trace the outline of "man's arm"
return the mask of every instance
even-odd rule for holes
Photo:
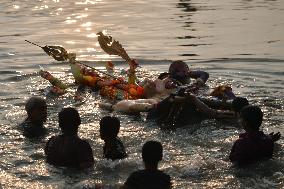
[[[273,142],[275,142],[279,140],[281,136],[280,132],[278,132],[274,134],[274,132],[270,133],[269,135],[271,138]]]
[[[196,107],[198,111],[206,114],[210,117],[215,118],[217,114],[217,111],[213,109],[212,109],[206,105],[206,104],[199,100],[196,96],[192,94],[188,94],[186,97],[189,102],[193,103]]]
[[[203,85],[205,84],[209,77],[209,73],[208,73],[204,71],[197,70],[195,71],[190,71],[189,73],[189,77],[192,78],[196,79],[197,84],[202,84],[203,81]]]
[[[204,103],[194,95],[190,94],[187,95],[187,100],[188,100],[193,103],[196,107],[198,111],[206,114],[211,118],[223,119],[224,118],[233,118],[234,116],[233,112],[232,111],[228,111],[213,109],[209,107],[209,106]]]

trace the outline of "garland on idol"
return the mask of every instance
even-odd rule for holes
[[[98,35],[99,44],[105,52],[111,55],[118,55],[122,57],[129,64],[131,72],[128,76],[128,82],[125,82],[123,78],[119,78],[107,72],[102,71],[90,66],[77,61],[75,53],[69,53],[61,46],[49,45],[41,46],[37,44],[30,41],[26,40],[25,41],[39,47],[44,50],[45,53],[53,58],[58,61],[69,61],[71,67],[71,71],[75,79],[76,83],[85,85],[91,87],[95,87],[99,81],[102,85],[107,82],[107,86],[102,86],[101,94],[108,97],[113,99],[117,98],[122,99],[134,99],[141,98],[144,92],[143,88],[135,83],[136,77],[135,70],[138,66],[137,62],[129,57],[125,50],[119,42],[115,40],[113,40],[111,36],[106,36],[101,32],[99,32]],[[53,92],[60,95],[66,93],[67,85],[63,84],[59,79],[55,77],[50,73],[41,69],[39,73],[41,77],[48,80],[53,86],[52,91]],[[110,62],[107,62],[107,70],[113,70],[114,65]],[[101,76],[97,73],[103,74],[104,77]]]

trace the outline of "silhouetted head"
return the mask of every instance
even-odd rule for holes
[[[185,62],[178,60],[179,61],[175,61],[170,65],[169,70],[170,77],[175,79],[183,83],[187,81],[189,76],[189,71],[190,71],[188,66]]]
[[[246,131],[258,131],[262,123],[263,117],[263,113],[259,107],[257,106],[248,105],[243,108],[240,113],[240,118],[241,124]]]
[[[79,126],[81,123],[81,121],[80,116],[77,110],[73,108],[69,107],[67,108],[63,108],[60,113],[59,111],[58,118],[59,116],[59,127],[60,127],[63,134],[71,135],[76,134],[77,134]]]
[[[243,97],[236,97],[232,102],[232,110],[236,113],[240,113],[241,109],[246,106],[250,104],[249,103],[247,99]]]
[[[163,154],[163,148],[160,142],[156,141],[149,141],[145,143],[142,148],[142,158],[145,164],[155,166],[159,163],[158,162],[162,160]]]
[[[112,139],[116,138],[119,132],[120,128],[120,121],[117,117],[105,116],[100,121],[100,136],[102,140],[105,140]]]
[[[28,99],[25,105],[25,109],[27,113],[28,117],[28,119],[32,122],[37,124],[41,124],[46,121],[47,117],[47,106],[46,102],[43,98],[37,97],[32,97]]]

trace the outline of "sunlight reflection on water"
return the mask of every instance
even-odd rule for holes
[[[137,116],[105,111],[97,107],[97,102],[102,100],[97,94],[93,93],[87,95],[83,104],[74,101],[75,85],[69,88],[68,93],[58,98],[47,95],[46,89],[50,84],[42,79],[37,74],[39,64],[66,83],[73,84],[73,80],[67,63],[58,63],[53,61],[36,47],[25,43],[24,38],[43,45],[63,45],[68,51],[77,53],[78,59],[105,72],[105,61],[112,60],[116,63],[116,75],[120,75],[122,69],[129,68],[119,57],[105,54],[99,46],[96,33],[100,31],[119,40],[132,58],[136,58],[142,67],[139,71],[139,79],[156,77],[161,72],[167,71],[171,60],[181,59],[187,61],[192,69],[201,69],[209,72],[208,90],[220,84],[230,84],[237,95],[247,97],[251,103],[261,106],[264,112],[264,121],[263,128],[266,133],[280,131],[284,133],[283,126],[283,78],[284,63],[283,50],[283,1],[241,1],[237,0],[221,1],[195,1],[158,1],[154,0],[140,1],[123,0],[119,1],[108,0],[86,1],[73,0],[67,1],[52,0],[40,1],[16,1],[2,0],[0,10],[0,68],[0,111],[0,156],[0,183],[3,188],[82,188],[86,185],[94,186],[94,183],[114,184],[123,183],[132,171],[143,168],[141,157],[141,148],[144,141],[153,139],[162,141],[164,148],[164,160],[160,163],[160,168],[172,176],[174,188],[284,188],[283,139],[279,141],[276,147],[275,158],[262,164],[258,164],[245,171],[232,167],[227,157],[233,142],[241,131],[236,125],[223,124],[212,120],[171,132],[161,131],[153,122],[146,122],[145,115]],[[59,131],[57,113],[65,106],[72,106],[77,108],[82,118],[80,136],[87,138],[92,146],[96,163],[94,169],[78,172],[61,168],[56,168],[45,163],[43,148],[46,140]],[[32,95],[46,97],[48,104],[48,120],[46,125],[49,131],[48,135],[40,140],[26,140],[15,127],[25,118],[24,101]],[[113,162],[102,159],[102,150],[103,142],[99,137],[99,121],[101,117],[108,114],[117,115],[121,120],[120,136],[125,145],[130,158]]]

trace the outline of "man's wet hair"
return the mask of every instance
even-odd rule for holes
[[[184,67],[189,69],[187,64],[184,62],[180,60],[176,60],[178,61],[173,61],[170,66],[169,69],[169,73],[171,76],[174,75],[177,70],[177,68],[181,67],[179,66],[184,66]]]
[[[244,107],[248,105],[249,105],[249,103],[247,99],[248,98],[241,97],[237,97],[233,100],[232,105],[232,110],[235,112],[240,113],[240,112],[242,109]]]
[[[249,106],[245,106],[241,111],[240,116],[245,122],[247,126],[248,127],[254,130],[259,130],[260,127],[262,123],[263,117],[263,113],[259,107],[258,106],[248,105]]]
[[[28,114],[32,111],[38,108],[46,107],[46,103],[45,99],[44,99],[40,97],[33,97],[29,98],[26,102],[25,107],[25,109]]]
[[[118,135],[120,128],[120,121],[117,117],[105,116],[101,118],[100,123],[100,131],[101,135],[109,137],[116,137]]]
[[[80,115],[79,114],[77,110],[73,108],[69,107],[67,108],[63,108],[59,114],[58,113],[59,121],[59,126],[64,134],[76,134],[78,131],[79,126],[81,123]]]
[[[158,163],[158,162],[162,160],[163,154],[163,148],[160,142],[156,141],[148,141],[143,145],[142,150],[142,157],[143,161],[147,164],[154,165]]]

